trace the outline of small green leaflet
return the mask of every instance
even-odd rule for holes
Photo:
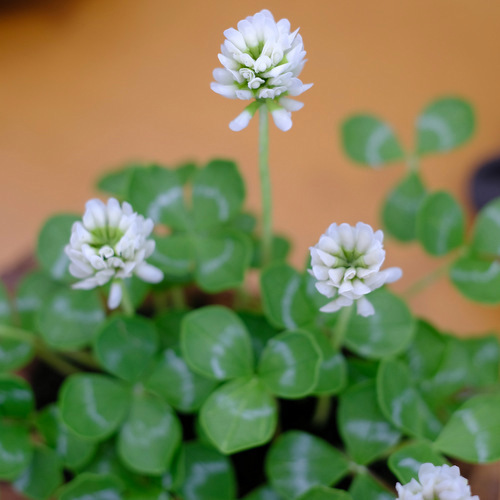
[[[384,358],[401,352],[411,343],[415,330],[415,322],[406,304],[399,298],[385,289],[380,289],[370,293],[369,298],[375,309],[375,315],[364,317],[357,315],[351,315],[347,328],[345,339],[345,345],[359,355],[367,358],[376,359]]]
[[[274,442],[269,451],[265,463],[266,473],[273,488],[275,490],[286,498],[294,499],[304,493],[312,487],[317,485],[330,486],[338,481],[348,473],[349,463],[342,453],[323,440],[319,438],[301,431],[290,431],[283,434]]]
[[[379,457],[399,441],[401,434],[384,416],[378,405],[375,381],[367,381],[349,388],[348,390],[342,393],[339,399],[338,422],[340,433],[347,448],[348,455],[358,464],[367,465]]]
[[[354,478],[349,488],[349,492],[353,500],[365,500],[369,499],[384,500],[394,500],[394,493],[385,489],[369,475],[365,474],[357,474]]]
[[[417,119],[416,124],[417,141],[416,150],[417,154],[422,155],[430,153],[447,151],[455,148],[466,142],[473,134],[475,127],[475,120],[474,111],[471,105],[466,101],[460,98],[454,97],[444,97],[436,100],[429,104],[422,112]]]
[[[0,375],[0,416],[9,418],[22,419],[28,418],[34,409],[34,396],[30,385],[23,379],[14,375]]]
[[[233,218],[240,212],[245,196],[245,185],[235,163],[227,160],[213,160],[204,168],[197,171],[193,178],[192,197],[194,219],[197,228],[205,229],[229,222]]]
[[[186,315],[182,325],[181,340],[182,353],[186,361],[194,371],[206,377],[218,380],[226,380],[251,374],[253,370],[253,355],[250,337],[243,322],[232,310],[221,306],[208,306],[193,311]]]
[[[442,191],[430,194],[425,197],[418,212],[416,231],[417,237],[426,251],[432,255],[441,256],[457,248],[463,244],[465,233],[465,216],[461,207],[455,199],[447,192]]]
[[[256,447],[269,441],[275,431],[277,420],[277,412],[276,403],[265,387],[257,378],[247,379],[240,378],[225,384],[211,394],[203,406],[200,415],[202,425],[206,433],[211,440],[222,453],[229,454],[246,449]]]
[[[75,280],[69,273],[69,260],[64,251],[65,246],[69,244],[73,223],[80,219],[80,216],[64,214],[54,216],[47,220],[42,228],[38,238],[37,249],[37,258],[43,270],[56,281],[62,281],[64,284]]]
[[[412,478],[418,479],[418,473],[420,466],[424,463],[432,463],[435,465],[442,465],[447,463],[444,457],[435,451],[430,443],[422,441],[422,442],[417,441],[403,447],[391,454],[389,458],[388,463],[390,469],[402,484],[410,482]]]
[[[390,192],[386,199],[382,208],[382,218],[385,229],[395,238],[400,241],[405,242],[412,241],[416,236],[417,215],[426,194],[426,190],[418,173],[416,172],[411,172]]]
[[[31,460],[33,452],[33,448],[30,440],[29,431],[27,427],[21,424],[0,421],[0,442],[2,446],[2,452],[0,455],[0,480],[14,480],[28,466]]]
[[[258,369],[258,375],[273,394],[279,397],[293,399],[303,397],[313,391],[317,384],[319,375],[319,370],[322,359],[321,351],[312,335],[304,331],[297,330],[295,331],[288,331],[276,336],[269,341],[261,356]]]
[[[341,138],[343,147],[345,152],[349,158],[362,165],[366,165],[374,167],[378,167],[387,163],[403,160],[404,154],[398,140],[390,126],[378,118],[374,116],[366,114],[351,116],[342,124],[341,131]]]
[[[271,324],[278,328],[294,329],[309,324],[312,320],[316,312],[306,295],[303,279],[300,273],[287,264],[283,263],[277,263],[265,269],[261,276],[261,286],[264,309],[266,315]]]
[[[455,412],[445,426],[435,442],[435,449],[447,455],[472,463],[483,463],[492,462],[500,459],[500,397],[497,393],[488,395],[480,395],[470,398]]]
[[[123,487],[118,479],[112,476],[89,473],[84,473],[79,475],[63,488],[58,496],[58,500],[80,500],[87,498],[94,500],[123,500],[122,491]]]
[[[479,213],[474,224],[472,241],[471,246],[472,250],[478,255],[491,258],[500,256],[500,199],[497,198],[488,203]]]

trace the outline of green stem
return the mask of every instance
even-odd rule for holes
[[[341,309],[339,316],[332,333],[331,339],[331,343],[334,349],[338,350],[341,348],[344,338],[349,320],[354,309],[354,305],[350,305],[352,306],[345,307]]]
[[[134,316],[135,312],[135,309],[132,303],[130,295],[124,281],[122,281],[121,284],[122,289],[122,293],[121,308],[125,315],[128,316]]]
[[[59,372],[64,375],[69,375],[80,372],[80,370],[72,364],[66,361],[59,356],[54,352],[50,350],[37,338],[34,344],[36,351],[37,356],[41,359],[47,364]]]
[[[450,263],[446,261],[446,263],[427,274],[415,282],[402,293],[401,297],[407,300],[412,298],[421,292],[440,278],[449,271]]]
[[[272,255],[272,207],[271,184],[269,166],[269,130],[268,111],[266,106],[259,107],[259,165],[261,189],[262,211],[262,268],[270,263]]]
[[[91,353],[83,351],[73,351],[69,352],[63,352],[64,356],[80,364],[92,369],[100,369],[101,367],[91,354]]]
[[[7,338],[29,343],[35,348],[36,355],[46,363],[62,374],[67,375],[79,372],[79,369],[45,346],[41,339],[39,338],[32,332],[8,325],[0,325],[0,338]]]
[[[315,411],[312,421],[313,425],[318,428],[324,427],[327,422],[329,415],[330,415],[332,398],[328,394],[323,396],[318,396]]]
[[[177,309],[186,309],[187,307],[183,288],[181,287],[174,287],[170,290],[173,306]]]

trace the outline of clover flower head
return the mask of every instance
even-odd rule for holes
[[[315,246],[310,248],[312,268],[309,272],[317,279],[316,288],[321,294],[333,300],[321,308],[321,312],[335,312],[356,302],[358,315],[369,316],[375,313],[373,306],[365,296],[372,291],[386,284],[398,280],[402,275],[401,269],[395,267],[380,271],[385,258],[385,251],[383,247],[383,232],[379,230],[374,232],[371,226],[358,221],[356,227],[345,223],[338,225],[332,223]]]
[[[418,476],[420,480],[412,479],[410,483],[403,485],[397,483],[396,488],[398,495],[398,500],[479,500],[478,495],[472,496],[470,488],[467,479],[461,476],[459,468],[455,466],[444,465],[440,466],[435,466],[430,463],[425,463],[420,466]]]
[[[110,310],[118,307],[122,298],[122,279],[130,278],[134,274],[146,282],[157,283],[163,279],[163,272],[144,261],[154,252],[155,242],[149,238],[154,226],[153,221],[135,213],[129,203],[125,202],[121,204],[114,198],[110,198],[106,204],[98,199],[89,200],[86,204],[86,210],[81,221],[77,221],[73,225],[69,244],[64,249],[70,260],[69,272],[80,280],[72,286],[77,289],[91,289],[112,281],[108,302]]]
[[[290,32],[290,22],[286,19],[281,19],[277,23],[269,10],[263,10],[238,22],[237,29],[231,28],[224,32],[226,39],[222,45],[219,59],[224,68],[215,68],[213,75],[215,82],[210,83],[213,91],[225,97],[244,100],[255,100],[234,120],[230,123],[230,128],[235,131],[240,131],[246,127],[258,108],[263,104],[267,106],[277,127],[286,132],[292,127],[291,112],[302,108],[303,103],[293,100],[288,96],[299,96],[313,85],[303,83],[298,77],[306,61],[302,39],[297,30]]]

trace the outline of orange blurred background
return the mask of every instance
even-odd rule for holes
[[[276,229],[294,239],[293,263],[302,266],[308,249],[332,221],[354,223],[361,220],[378,226],[380,204],[385,194],[403,174],[403,166],[396,165],[379,172],[355,166],[343,156],[338,137],[339,124],[349,113],[370,111],[390,121],[407,147],[412,148],[414,119],[422,108],[436,97],[449,94],[464,96],[476,106],[478,126],[474,139],[455,152],[426,159],[423,163],[423,176],[431,189],[449,188],[471,211],[468,192],[469,179],[478,164],[500,151],[500,38],[498,34],[500,3],[489,0],[386,0],[293,2],[278,0],[264,2],[135,0],[0,0],[0,194],[1,226],[0,269],[6,270],[34,248],[37,233],[45,218],[56,211],[82,212],[86,199],[98,195],[92,184],[101,173],[131,160],[157,161],[170,166],[191,158],[201,164],[216,156],[236,159],[248,182],[248,206],[256,212],[259,208],[257,157],[257,119],[242,133],[231,132],[227,124],[244,108],[244,102],[225,99],[210,90],[211,72],[218,65],[217,54],[223,39],[223,30],[263,8],[269,8],[277,18],[288,17],[293,28],[300,26],[309,60],[300,78],[306,83],[314,81],[314,87],[301,97],[306,107],[293,115],[294,127],[287,133],[271,129],[271,159]],[[437,323],[441,328],[462,333],[484,332],[499,325],[500,309],[470,304],[443,279],[412,300],[412,309]],[[405,277],[393,287],[400,292],[444,261],[425,257],[420,247],[389,242],[387,264],[403,267]]]

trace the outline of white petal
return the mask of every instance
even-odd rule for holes
[[[329,279],[328,269],[327,267],[320,265],[315,265],[312,267],[312,271],[313,275],[316,279],[325,281]]]
[[[275,124],[280,130],[285,131],[289,131],[292,126],[291,113],[285,109],[281,108],[282,109],[273,110],[271,113],[273,120]]]
[[[247,127],[252,117],[252,115],[249,111],[245,109],[244,111],[237,116],[234,120],[230,122],[229,127],[232,130],[237,132],[242,130]]]
[[[239,89],[235,91],[235,94],[238,99],[245,100],[249,100],[254,98],[254,97],[253,93],[249,90],[245,90]]]
[[[116,281],[111,284],[107,305],[108,303],[108,308],[112,310],[117,308],[120,304],[122,299],[122,286],[121,282]]]
[[[144,262],[141,262],[135,269],[135,273],[138,277],[147,282],[152,283],[158,283],[162,281],[164,276],[162,271],[154,266],[151,265]]]
[[[369,225],[361,223],[356,224],[356,242],[355,246],[357,251],[360,253],[365,253],[372,245],[374,240],[373,229]]]
[[[88,229],[92,230],[96,228],[106,227],[106,207],[102,201],[98,199],[91,199],[86,204],[86,210],[83,219],[84,226]]]
[[[234,78],[232,73],[228,70],[224,68],[217,68],[213,70],[213,76],[216,81],[217,82],[223,85],[230,85],[234,83]]]
[[[388,268],[380,272],[384,275],[385,283],[392,283],[398,280],[402,277],[402,269],[397,267],[391,267],[393,268]]]
[[[344,267],[337,267],[337,268],[329,270],[329,276],[332,281],[335,285],[340,286],[340,284],[344,277],[344,274],[346,270]]]
[[[362,297],[356,301],[357,309],[357,314],[366,317],[373,315],[375,312],[374,308],[370,301],[364,297]]]
[[[330,253],[334,255],[339,253],[341,251],[340,247],[336,241],[332,238],[326,235],[322,235],[320,238],[318,246],[323,250]]]
[[[315,283],[315,286],[318,292],[328,298],[333,298],[336,294],[336,289],[330,285],[327,284],[323,282],[320,281]]]
[[[244,52],[248,48],[244,38],[242,34],[238,31],[233,28],[228,29],[224,31],[224,36],[239,49]]]
[[[237,88],[233,85],[223,85],[219,83],[215,82],[211,82],[210,87],[213,91],[225,97],[233,99],[236,99],[236,92]]]
[[[349,224],[343,222],[338,228],[339,239],[339,243],[341,247],[348,251],[352,251],[354,248],[355,242],[354,238],[353,229]]]
[[[353,283],[353,289],[354,293],[360,296],[370,293],[371,289],[367,285],[360,281],[361,280],[355,279],[357,280],[353,280],[352,285]]]
[[[292,87],[294,88],[289,89],[289,95],[292,96],[296,96],[300,95],[304,92],[311,88],[313,85],[312,83],[310,84],[303,84]]]
[[[279,100],[279,104],[288,111],[294,112],[300,110],[304,105],[302,102],[292,99],[285,97],[281,97]]]
[[[243,37],[245,41],[248,48],[252,48],[258,46],[258,40],[256,31],[252,23],[245,19],[239,22],[237,26]]]
[[[328,313],[335,312],[341,309],[341,308],[350,306],[353,302],[352,300],[342,296],[339,296],[338,298],[322,307],[320,309],[321,312],[326,312]]]
[[[319,248],[316,249],[317,254],[326,267],[334,267],[337,261],[337,258],[329,253],[328,253],[324,251]]]

